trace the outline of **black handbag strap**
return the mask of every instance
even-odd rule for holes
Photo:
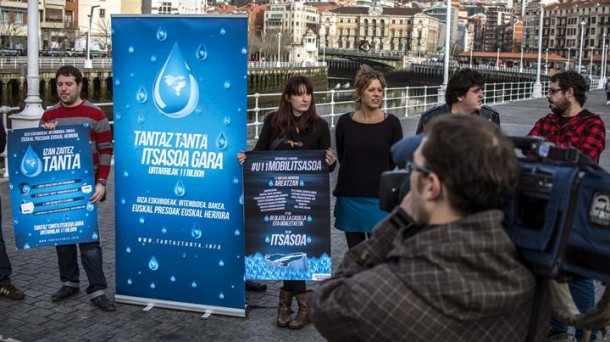
[[[282,141],[284,141],[285,138],[281,136],[279,136],[274,140],[270,146],[269,150],[271,151],[276,149]]]

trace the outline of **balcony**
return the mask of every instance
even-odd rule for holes
[[[45,0],[45,5],[48,7],[59,7],[64,8],[65,6],[65,0]]]

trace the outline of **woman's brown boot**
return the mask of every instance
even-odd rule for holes
[[[291,321],[291,317],[292,309],[291,311],[292,299],[294,294],[291,292],[285,291],[282,289],[280,289],[278,312],[277,325],[280,327],[287,327]]]
[[[291,329],[297,330],[302,328],[306,325],[310,323],[309,309],[307,301],[308,299],[307,292],[301,294],[293,295],[296,297],[298,306],[298,312],[296,318],[289,323],[288,327]]]

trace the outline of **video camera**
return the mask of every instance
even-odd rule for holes
[[[588,157],[581,154],[574,148],[561,148],[536,137],[509,137],[516,149],[523,150],[526,155],[518,158],[519,176],[517,187],[503,207],[504,215],[503,225],[522,258],[535,272],[544,276],[564,281],[570,279],[573,275],[610,282],[610,176]],[[404,170],[384,172],[381,177],[380,194],[380,206],[382,210],[391,211],[409,191],[409,173]]]

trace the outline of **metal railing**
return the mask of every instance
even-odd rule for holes
[[[248,69],[256,69],[289,68],[312,67],[326,67],[328,63],[324,62],[294,62],[260,61],[249,61],[247,65]]]
[[[39,57],[39,69],[53,69],[58,68],[63,65],[73,65],[77,67],[84,68],[85,60],[85,57]],[[0,69],[26,70],[28,62],[26,56],[20,56],[18,57],[4,57],[0,58]],[[112,58],[96,58],[92,60],[92,66],[95,68],[112,68]]]
[[[419,114],[434,106],[446,102],[439,95],[440,86],[428,86],[414,87],[406,86],[406,87],[385,88],[382,110],[400,117],[406,117]],[[334,89],[327,91],[314,92],[317,113],[328,122],[330,126],[334,127],[339,116],[354,109],[354,103],[352,99],[353,90]],[[486,84],[484,91],[484,104],[490,105],[531,99],[533,90],[534,82],[507,82]],[[247,96],[249,104],[247,110],[247,116],[248,136],[258,139],[264,116],[277,110],[281,93],[267,93],[263,94],[256,93]],[[113,102],[95,103],[101,108],[113,106]],[[543,94],[548,90],[549,82],[542,82]],[[12,107],[9,111],[17,111],[20,107]],[[6,115],[2,116],[6,126]],[[5,110],[2,114],[8,114]]]
[[[385,88],[385,92],[382,109],[386,112],[402,117],[419,114],[432,107],[446,101],[438,97],[440,86],[408,87]],[[333,129],[338,116],[354,109],[352,97],[353,90],[334,90],[314,92],[314,98],[316,105],[317,113],[328,122]],[[500,83],[486,84],[484,91],[484,104],[496,104],[531,99],[533,90],[534,82],[508,82]],[[261,94],[257,93],[248,96],[250,104],[247,108],[249,136],[253,135],[255,139],[258,139],[264,116],[278,109],[280,93]],[[548,90],[549,82],[543,82],[543,95]],[[272,107],[264,104],[264,103],[273,103]]]

